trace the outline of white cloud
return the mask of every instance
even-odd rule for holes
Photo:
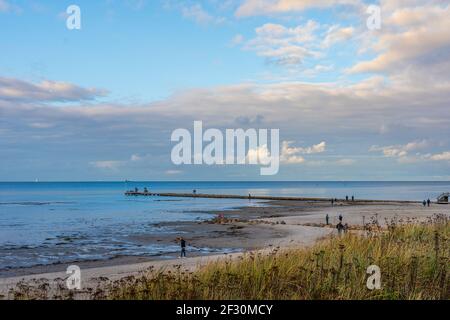
[[[437,161],[450,161],[450,151],[446,151],[438,154],[431,155],[428,157],[432,160]]]
[[[324,8],[339,5],[350,5],[355,6],[361,3],[359,0],[245,0],[238,8],[235,14],[238,17],[243,17],[259,15],[267,15],[303,11],[312,8]]]
[[[392,157],[403,158],[403,160],[405,160],[404,158],[408,156],[411,151],[413,151],[426,148],[429,144],[426,140],[422,140],[420,141],[416,141],[410,142],[404,145],[394,145],[381,147],[377,146],[373,146],[368,150],[372,152],[377,151],[381,151],[385,157]]]
[[[376,35],[376,40],[371,45],[372,51],[377,55],[371,60],[357,62],[348,71],[352,73],[372,72],[390,75],[393,80],[411,85],[420,85],[428,80],[433,81],[439,79],[448,83],[448,75],[450,71],[450,5],[435,1],[430,1],[426,3],[414,1],[407,2],[399,1],[382,1],[382,27]]]
[[[302,63],[306,57],[320,57],[320,53],[312,48],[312,44],[315,39],[314,31],[318,28],[318,24],[310,19],[305,25],[300,25],[293,28],[286,27],[279,24],[267,23],[255,29],[256,37],[246,42],[243,49],[255,51],[258,55],[266,58],[268,62],[284,65],[297,65]]]
[[[281,163],[290,164],[300,164],[305,162],[305,158],[301,154],[309,154],[320,153],[325,151],[326,143],[324,142],[308,147],[291,147],[292,141],[283,141],[279,157]],[[252,163],[260,163],[265,164],[270,163],[271,159],[271,154],[268,149],[267,145],[263,145],[256,148],[249,150],[246,157],[247,162]]]
[[[203,8],[201,4],[197,3],[192,5],[188,6],[185,5],[181,6],[181,12],[183,16],[184,17],[202,25],[213,23],[222,23],[225,19],[221,17],[216,17],[210,14],[205,10]]]
[[[293,164],[294,163],[301,163],[305,162],[304,157],[300,154],[310,154],[321,153],[325,151],[326,147],[326,143],[323,141],[318,144],[314,145],[310,147],[291,147],[292,141],[283,141],[282,144],[280,159],[281,162]]]
[[[106,95],[107,91],[94,88],[85,88],[69,83],[45,80],[39,83],[33,83],[17,79],[0,77],[0,100],[29,101],[48,101],[68,101],[91,100]]]
[[[381,147],[377,146],[373,146],[368,150],[374,152],[381,151],[385,157],[396,158],[398,162],[404,164],[430,160],[437,161],[450,161],[450,152],[446,151],[441,153],[433,154],[430,153],[424,154],[420,152],[417,152],[417,150],[422,150],[430,146],[430,143],[426,140],[422,140],[420,141],[415,141],[408,143],[404,145],[396,145]]]
[[[325,38],[322,43],[322,47],[326,48],[330,47],[334,44],[339,42],[348,40],[354,35],[355,31],[356,30],[352,27],[341,27],[338,25],[333,25],[327,30]]]
[[[266,164],[270,163],[271,159],[271,155],[269,150],[268,149],[267,145],[264,144],[253,149],[249,149],[247,153],[246,159],[247,163],[255,163]]]

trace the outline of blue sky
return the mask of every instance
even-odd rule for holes
[[[449,4],[441,1],[279,0],[175,1],[171,0],[31,1],[0,0],[0,146],[2,153],[0,180],[148,180],[255,180],[268,178],[259,176],[259,166],[174,166],[170,160],[170,133],[177,128],[191,129],[194,120],[202,120],[208,128],[279,128],[285,156],[279,174],[269,178],[279,180],[448,180],[450,165],[449,121],[450,69]],[[73,3],[81,8],[81,30],[67,30],[65,9]],[[371,3],[381,8],[382,26],[380,30],[368,30],[366,9]],[[326,147],[305,152],[323,142]]]

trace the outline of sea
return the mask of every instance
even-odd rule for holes
[[[410,200],[436,199],[439,194],[450,191],[450,182],[343,182],[311,182],[166,182],[148,181],[144,182],[122,181],[120,182],[0,182],[0,270],[49,264],[68,263],[74,261],[110,259],[123,256],[159,256],[163,258],[179,250],[176,244],[141,243],[133,240],[138,236],[147,234],[172,233],[177,236],[175,231],[167,227],[158,226],[159,222],[174,221],[200,221],[212,218],[214,210],[229,210],[239,207],[251,205],[265,205],[264,201],[257,202],[240,199],[168,198],[160,197],[133,197],[123,195],[126,190],[148,188],[150,192],[171,192],[190,193],[195,189],[197,193],[248,195],[285,196],[341,198],[353,196],[357,199]],[[189,248],[202,253],[212,253],[218,248]],[[223,253],[228,248],[219,248]]]

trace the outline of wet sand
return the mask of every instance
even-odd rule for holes
[[[415,219],[424,220],[436,213],[450,215],[450,205],[440,205],[434,204],[430,207],[424,207],[419,203],[410,203],[389,201],[376,203],[359,201],[339,202],[333,206],[327,201],[269,201],[265,207],[259,205],[214,212],[223,216],[222,223],[209,221],[199,222],[181,222],[161,223],[160,226],[169,226],[178,232],[174,234],[142,236],[135,240],[144,243],[153,243],[172,244],[176,241],[173,236],[182,235],[187,241],[189,246],[195,247],[226,248],[239,252],[227,254],[212,254],[200,256],[190,256],[185,259],[177,259],[176,254],[150,257],[118,257],[111,260],[72,262],[82,269],[83,287],[95,287],[100,276],[113,280],[130,275],[134,275],[152,266],[158,269],[181,264],[183,268],[191,270],[215,260],[236,257],[247,251],[262,250],[269,250],[274,247],[288,248],[312,245],[318,240],[336,232],[333,226],[337,223],[339,214],[343,216],[344,223],[354,226],[362,226],[363,222],[368,223],[374,216],[382,224],[393,218],[400,220]],[[27,281],[44,278],[51,283],[58,278],[67,278],[65,271],[69,264],[58,264],[0,271],[0,294],[5,295],[7,291],[23,279]],[[326,213],[330,218],[331,227],[318,226],[324,224]]]

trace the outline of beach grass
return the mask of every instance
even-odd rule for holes
[[[267,252],[247,253],[237,258],[222,260],[210,263],[193,271],[183,269],[182,265],[172,265],[169,269],[159,270],[151,268],[143,272],[138,276],[129,276],[116,281],[106,281],[96,289],[85,293],[84,299],[147,299],[151,300],[198,299],[341,299],[449,299],[450,222],[447,216],[437,214],[425,222],[412,219],[408,221],[390,220],[382,228],[375,218],[362,229],[354,230],[340,236],[330,236],[307,248],[287,249],[274,248]],[[35,288],[23,287],[12,293],[15,299],[34,299],[44,298],[69,299],[73,298],[73,291],[62,290],[51,297]],[[370,275],[366,271],[371,264],[380,267],[381,283],[380,289],[368,289],[367,284]]]
[[[388,223],[388,227],[383,229],[374,221],[365,227],[366,231],[330,237],[309,248],[281,250],[275,247],[269,254],[259,253],[248,253],[237,259],[211,263],[194,272],[183,270],[181,266],[175,266],[171,271],[149,270],[140,277],[132,277],[111,283],[104,292],[97,292],[99,298],[116,299],[318,299],[449,299],[449,255],[450,223],[446,216],[436,216],[426,222],[410,221],[406,224],[393,220]],[[380,268],[381,288],[369,290],[367,286],[368,277],[367,268],[371,265],[376,265]]]

